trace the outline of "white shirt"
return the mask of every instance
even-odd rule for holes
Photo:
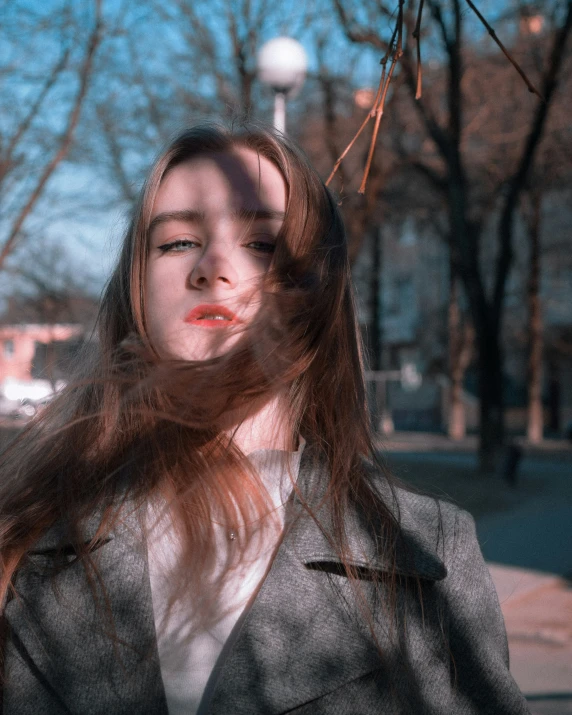
[[[220,654],[238,619],[264,579],[283,531],[284,523],[284,505],[292,489],[292,478],[297,479],[300,461],[305,443],[303,439],[297,452],[289,453],[276,450],[257,450],[247,455],[264,484],[275,507],[276,527],[266,531],[262,541],[254,538],[240,566],[229,573],[207,626],[194,623],[193,597],[179,599],[172,608],[168,608],[175,580],[172,575],[176,571],[180,550],[166,506],[150,503],[148,507],[148,553],[150,580],[160,666],[167,702],[169,715],[196,715],[208,681],[216,664],[219,672],[224,656]],[[229,532],[227,527],[215,525],[219,554],[226,554],[229,544]]]

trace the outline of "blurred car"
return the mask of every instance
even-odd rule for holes
[[[52,396],[35,401],[28,398],[20,400],[8,400],[4,399],[0,400],[0,415],[4,415],[10,419],[29,419],[33,417],[47,405],[51,399]]]
[[[64,381],[57,381],[55,385],[46,380],[19,380],[12,378],[7,378],[0,385],[0,414],[10,419],[29,419],[34,416],[46,406],[51,400],[65,385]]]

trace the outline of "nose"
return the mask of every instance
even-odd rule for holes
[[[189,282],[192,287],[201,289],[218,287],[223,288],[236,288],[238,281],[238,274],[233,264],[231,251],[227,245],[225,250],[224,246],[216,246],[209,245],[205,249],[191,270],[189,276]]]

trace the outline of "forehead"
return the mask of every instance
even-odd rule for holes
[[[268,159],[247,148],[236,148],[232,152],[199,154],[179,164],[167,173],[160,185],[153,205],[152,218],[165,211],[186,210],[199,210],[208,214],[215,214],[246,210],[268,209],[284,213],[286,204],[286,184],[279,169]]]

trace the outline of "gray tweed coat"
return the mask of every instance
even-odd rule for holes
[[[376,597],[371,581],[372,571],[388,569],[377,548],[379,538],[374,525],[366,522],[358,510],[348,512],[346,530],[369,610],[374,614],[369,627],[337,555],[312,518],[297,518],[279,549],[272,566],[250,609],[238,622],[207,687],[199,712],[210,715],[315,715],[421,714],[426,715],[523,715],[530,711],[509,672],[507,641],[499,603],[478,546],[472,517],[455,507],[399,489],[394,496],[380,477],[376,478],[377,489],[400,520],[402,529],[397,607],[401,625],[397,632],[388,625],[383,597]],[[17,577],[17,596],[6,604],[5,682],[3,702],[5,715],[167,715],[156,645],[146,549],[136,512],[127,514],[110,538],[93,553],[109,599],[100,601],[99,608],[111,608],[117,636],[114,642],[103,630],[82,565],[74,562],[73,548],[64,549],[71,564],[53,580],[47,576],[63,531],[56,526],[41,539]],[[304,456],[299,481],[313,496],[322,492],[326,476]],[[296,499],[291,500],[289,510],[296,510]],[[327,521],[325,507],[319,517]],[[371,637],[372,624],[378,644]]]

